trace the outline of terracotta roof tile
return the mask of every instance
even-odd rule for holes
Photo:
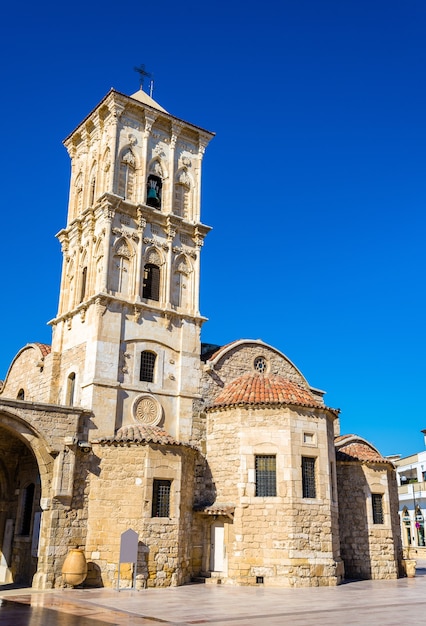
[[[33,345],[37,346],[40,350],[42,354],[43,357],[50,353],[51,351],[51,345],[39,343],[35,341]]]
[[[336,457],[338,461],[353,461],[368,462],[383,463],[390,464],[389,460],[384,458],[376,448],[367,441],[356,435],[344,435],[335,438],[336,452]]]
[[[154,443],[162,445],[166,445],[194,447],[185,442],[179,442],[172,437],[164,430],[158,427],[139,424],[133,424],[131,425],[124,426],[118,430],[114,436],[100,438],[93,442],[111,445],[118,444],[136,443],[139,444]]]
[[[209,409],[242,404],[259,405],[282,404],[288,404],[312,407],[327,408],[315,399],[313,395],[310,391],[291,381],[277,375],[270,375],[258,373],[249,373],[243,375],[226,385],[211,404]],[[337,412],[334,408],[330,410]]]

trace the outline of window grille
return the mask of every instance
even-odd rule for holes
[[[146,264],[144,270],[143,294],[143,298],[159,301],[160,279],[160,269],[157,265],[151,264]]]
[[[170,502],[171,480],[162,480],[154,479],[153,486],[152,515],[152,517],[169,517],[170,513]]]
[[[276,496],[276,455],[257,455],[255,458],[255,474],[256,486],[255,495],[261,497],[270,496]]]
[[[373,524],[384,524],[383,506],[383,500],[381,494],[372,494]]]
[[[143,351],[141,354],[140,377],[140,381],[150,382],[154,382],[154,371],[156,356],[153,352]]]
[[[316,498],[316,492],[315,469],[315,458],[309,457],[302,457],[302,478],[303,498]]]

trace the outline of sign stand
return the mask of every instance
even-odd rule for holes
[[[124,563],[129,563],[133,564],[133,584],[130,590],[136,590],[136,584],[137,559],[138,551],[138,535],[133,529],[129,529],[121,534],[119,563],[118,566],[118,576],[117,589],[120,593],[120,566]]]

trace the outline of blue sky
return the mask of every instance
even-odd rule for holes
[[[65,225],[70,163],[62,141],[112,87],[131,95],[139,86],[133,67],[142,63],[155,75],[155,99],[172,114],[217,133],[207,150],[204,164],[203,221],[214,228],[205,241],[202,259],[201,311],[210,319],[203,328],[202,341],[221,344],[240,338],[260,338],[281,350],[302,370],[311,385],[327,390],[326,404],[341,408],[342,431],[362,434],[386,454],[409,454],[424,447],[420,430],[426,427],[426,413],[420,400],[424,391],[426,342],[424,328],[425,309],[426,87],[426,4],[419,0],[286,0],[243,3],[235,0],[156,4],[131,0],[121,3],[76,0],[73,4],[16,2],[4,8],[0,26],[2,143],[0,153],[2,177],[2,284],[0,378],[4,378],[11,359],[28,341],[50,342],[50,328],[45,323],[56,315],[61,263],[60,245],[53,236]]]

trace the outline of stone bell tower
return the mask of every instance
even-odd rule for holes
[[[203,322],[199,309],[200,249],[209,228],[200,222],[201,165],[204,151],[213,134],[170,115],[142,90],[130,97],[112,90],[64,142],[71,158],[72,167],[67,226],[57,234],[64,252],[58,315],[50,322],[53,328],[52,350],[56,365],[51,395],[53,401],[81,406],[94,412],[92,438],[112,435],[117,428],[134,423],[161,427],[179,440],[189,439],[193,403],[199,392],[200,329]]]

